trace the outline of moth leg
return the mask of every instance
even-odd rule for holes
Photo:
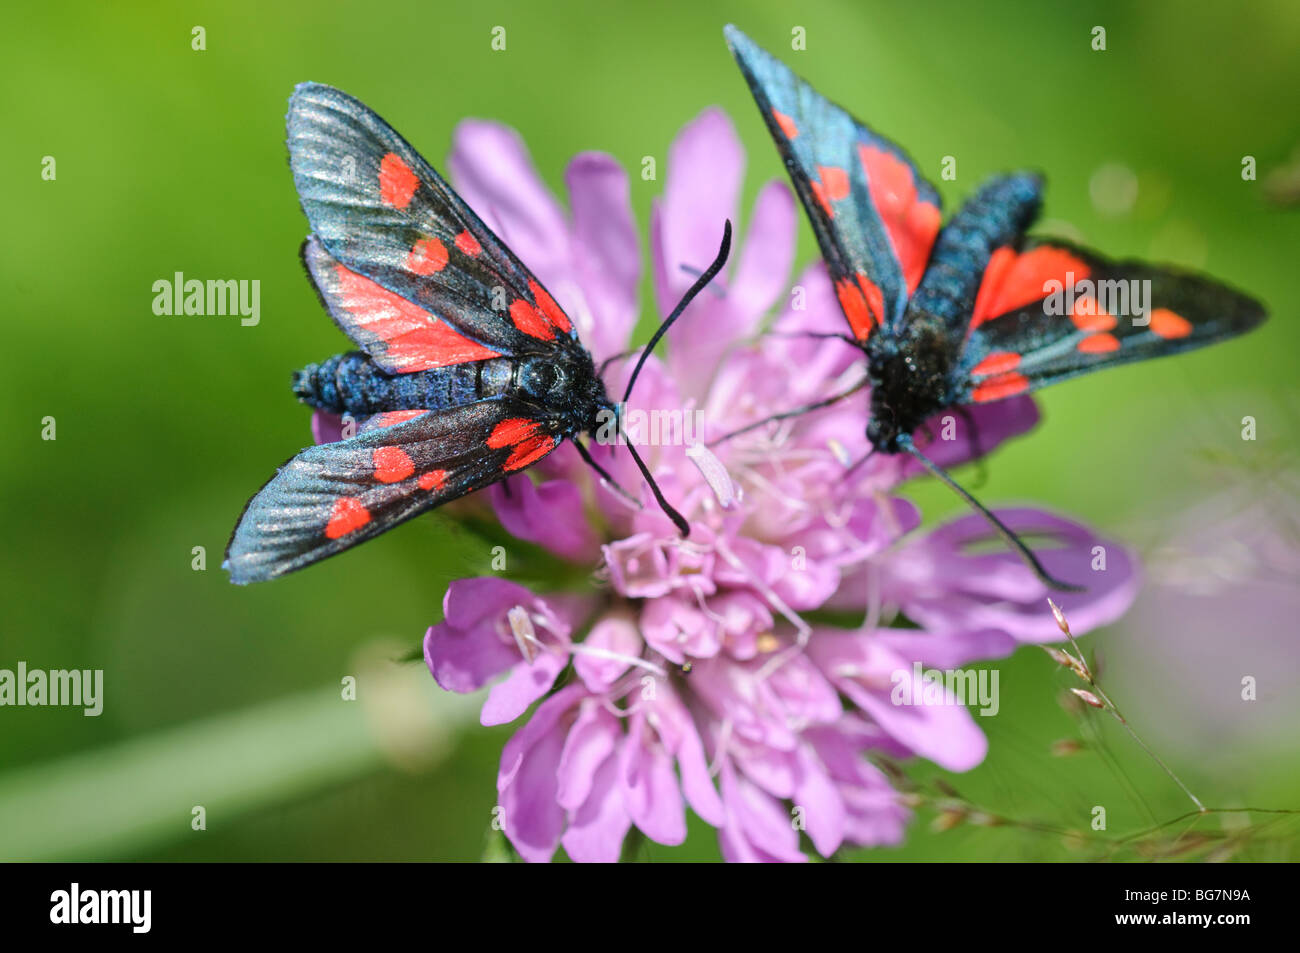
[[[805,406],[773,415],[731,432],[709,442],[707,446],[714,446],[770,423],[811,412],[834,404],[852,395],[867,385],[868,381],[865,375],[862,380],[849,389],[839,394]]]
[[[584,460],[600,477],[603,483],[619,495],[623,497],[637,509],[643,509],[642,503],[634,496],[624,488],[599,464],[595,461],[590,452],[581,442],[575,439],[573,443]]]
[[[604,372],[608,365],[616,361],[627,359],[639,353],[643,349],[639,347],[612,355],[601,362],[597,370],[597,376],[603,376]]]
[[[834,332],[813,332],[809,331],[795,332],[784,332],[768,331],[766,337],[783,339],[840,340],[859,348],[861,347],[861,342],[849,334]]]
[[[976,468],[975,478],[971,484],[971,488],[976,489],[982,488],[986,482],[988,473],[978,425],[969,408],[965,405],[958,405],[955,409],[968,427],[971,434],[972,458]]]

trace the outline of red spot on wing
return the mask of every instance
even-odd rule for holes
[[[379,179],[381,201],[386,205],[399,209],[404,209],[409,205],[414,194],[419,185],[419,180],[403,160],[394,153],[389,152],[381,159]]]
[[[993,251],[984,272],[972,312],[971,328],[975,328],[993,316],[992,311],[994,300],[1008,272],[1016,260],[1017,256],[1013,248],[1004,246]]]
[[[1151,311],[1149,328],[1151,332],[1164,339],[1176,339],[1189,336],[1193,330],[1192,323],[1180,315],[1168,309],[1158,308]]]
[[[869,310],[878,323],[883,319],[884,310],[883,299],[883,294],[880,288],[864,274],[858,273],[858,283],[867,303]]]
[[[1091,332],[1103,332],[1113,330],[1117,325],[1116,318],[1103,309],[1095,298],[1089,295],[1076,299],[1073,310],[1070,316],[1073,323],[1079,330]]]
[[[510,418],[497,424],[487,440],[487,445],[495,450],[508,446],[513,447],[512,452],[503,465],[504,470],[517,470],[529,465],[549,452],[555,446],[556,440],[552,435],[537,433],[538,423],[530,418]]]
[[[514,324],[521,332],[542,340],[553,340],[555,336],[553,328],[542,313],[534,306],[524,299],[518,298],[510,306],[509,313]]]
[[[429,275],[442,270],[448,263],[448,252],[444,244],[437,237],[421,239],[414,245],[407,259],[407,268],[418,275]]]
[[[999,375],[1012,370],[1019,366],[1022,358],[1020,354],[1002,351],[990,353],[972,369],[971,374],[975,377],[982,377]]]
[[[828,198],[832,201],[838,201],[848,196],[850,187],[848,174],[844,169],[831,166],[818,166],[818,172]]]
[[[504,470],[511,471],[524,468],[547,454],[555,446],[555,439],[549,435],[539,435],[522,442],[516,446],[510,456],[503,465]]]
[[[571,325],[569,318],[544,288],[534,280],[529,279],[529,288],[542,313],[552,325],[565,333],[570,333]]]
[[[509,418],[500,422],[496,425],[486,441],[487,445],[495,450],[506,446],[517,444],[533,436],[538,427],[538,423],[534,420],[527,418]]]
[[[1076,350],[1081,353],[1088,354],[1098,354],[1112,352],[1120,348],[1120,341],[1112,334],[1104,332],[1097,332],[1083,338],[1077,343]]]
[[[796,124],[792,118],[785,114],[773,109],[772,112],[772,117],[787,139],[794,139],[800,134]]]
[[[446,470],[437,469],[429,471],[421,475],[417,481],[420,488],[427,491],[439,491],[445,486],[448,473]]]
[[[1029,389],[1029,382],[1027,378],[1017,372],[1009,372],[988,379],[973,389],[971,397],[972,401],[979,403],[996,401],[1025,392]]]
[[[827,218],[834,218],[834,212],[824,186],[820,181],[813,179],[809,183],[816,200],[821,207]]]
[[[374,416],[367,420],[365,425],[367,430],[382,428],[398,425],[428,412],[422,409],[405,410],[385,412]]]
[[[871,197],[888,235],[910,295],[915,290],[923,275],[941,224],[941,212],[935,204],[920,199],[913,171],[905,161],[887,151],[868,144],[860,144],[859,154],[866,176]]]
[[[395,483],[406,479],[412,475],[415,469],[413,461],[403,449],[397,446],[383,446],[375,449],[372,455],[372,460],[375,470],[375,479],[382,483]]]
[[[367,524],[371,518],[370,513],[360,501],[353,497],[339,497],[334,502],[329,520],[325,529],[325,535],[330,539],[337,539],[357,530]]]
[[[850,188],[848,175],[846,171],[837,167],[825,166],[818,166],[819,179],[811,179],[810,184],[816,198],[828,217],[834,218],[834,212],[831,203],[843,199],[848,196]]]
[[[481,253],[482,249],[480,243],[468,230],[459,233],[455,238],[455,245],[462,253],[470,257],[475,257]]]
[[[837,296],[854,335],[859,341],[865,341],[883,314],[883,293],[865,274],[858,274],[856,285],[851,279],[845,278],[837,282],[835,288]]]
[[[1051,282],[1058,282],[1063,289],[1090,276],[1091,270],[1087,263],[1067,250],[1043,245],[1017,255],[1010,247],[997,249],[991,257],[983,277],[972,314],[971,328],[975,328],[986,321],[1044,298],[1049,292],[1046,286]]]
[[[365,338],[374,338],[385,343],[382,360],[389,369],[405,373],[497,357],[498,353],[467,338],[431,313],[387,290],[375,282],[339,264],[336,268],[339,298],[345,311],[346,330],[355,329]]]

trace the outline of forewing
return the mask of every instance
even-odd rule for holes
[[[426,337],[434,343],[453,334],[480,349],[496,354],[545,353],[548,344],[575,336],[571,321],[546,290],[419,154],[400,135],[364,104],[334,88],[309,82],[294,89],[287,119],[288,144],[295,185],[319,247],[306,249],[304,257],[321,293],[345,332],[381,366],[396,373],[435,366],[447,356],[434,344],[426,351],[412,345],[420,335],[411,329],[424,324]],[[346,287],[333,288],[328,271],[312,266],[324,264],[320,252],[333,259],[333,276]],[[382,330],[397,327],[399,344],[390,344]],[[404,310],[399,320],[388,322],[381,316]],[[330,296],[342,299],[336,310]]]
[[[1111,262],[1094,253],[1059,241],[1027,241],[1019,249],[1003,248],[994,253],[981,285],[961,363],[961,382],[956,402],[989,402],[1031,390],[1101,368],[1185,351],[1241,334],[1261,323],[1266,313],[1258,301],[1199,274],[1134,261]]]
[[[879,325],[898,326],[909,296],[921,280],[941,221],[939,194],[898,146],[882,137],[827,99],[733,26],[726,27],[725,35],[785,164],[812,225],[841,304],[855,337],[865,341]]]
[[[227,548],[225,567],[237,585],[269,579],[304,567],[363,542],[420,513],[509,476],[549,454],[563,438],[560,422],[540,409],[513,399],[492,399],[442,411],[398,411],[369,418],[356,437],[311,447],[289,460],[246,506]]]

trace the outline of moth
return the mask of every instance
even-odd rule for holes
[[[578,438],[605,425],[618,410],[569,317],[544,287],[422,157],[379,116],[359,101],[330,86],[308,83],[295,87],[287,117],[289,161],[302,207],[312,229],[300,255],[325,309],[359,349],[310,365],[294,375],[293,392],[305,404],[359,421],[354,437],[305,449],[284,464],[248,503],[229,541],[224,565],[237,585],[266,580],[299,569],[361,543],[422,512],[523,471],[570,439],[603,480],[617,487]],[[719,272],[729,254],[731,227],[727,222],[719,253],[664,322],[634,368],[624,401],[652,347],[700,290]],[[630,442],[626,445],[660,505],[684,535],[690,526],[668,503]]]
[[[983,184],[944,225],[939,193],[902,149],[827,99],[732,25],[724,34],[780,154],[815,235],[850,332],[842,336],[863,351],[866,372],[859,386],[819,403],[779,415],[785,417],[830,404],[869,384],[871,405],[865,431],[873,452],[911,455],[979,511],[1045,582],[1062,589],[1080,588],[1052,578],[1022,541],[918,447],[917,429],[936,412],[1001,400],[1106,367],[1182,352],[1239,335],[1259,325],[1266,315],[1260,303],[1211,279],[1184,271],[1135,261],[1115,261],[1067,242],[1026,236],[1041,207],[1043,178],[1027,173],[1000,175]],[[727,439],[768,422],[761,421],[721,439]]]

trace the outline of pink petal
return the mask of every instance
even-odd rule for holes
[[[570,811],[578,810],[587,800],[591,793],[596,771],[606,760],[611,758],[622,736],[619,720],[595,699],[590,699],[582,705],[578,716],[569,731],[558,768],[559,786],[557,800],[560,805]]]
[[[798,752],[799,778],[792,802],[802,809],[805,829],[819,854],[827,858],[838,849],[844,839],[847,817],[847,810],[837,788],[815,756],[803,745]]]
[[[669,150],[662,204],[662,237],[657,253],[666,265],[662,285],[658,287],[660,312],[666,314],[695,279],[679,266],[685,264],[702,270],[716,256],[724,222],[735,217],[745,164],[744,150],[726,113],[715,107],[705,110],[679,133]]]
[[[799,840],[790,816],[779,801],[760,790],[737,773],[729,763],[724,762],[721,774],[722,796],[727,812],[727,823],[720,832],[720,840],[725,860],[733,862],[804,862],[808,859],[799,849]]]
[[[570,315],[577,324],[580,337],[598,362],[625,349],[638,313],[638,287],[641,269],[641,260],[636,222],[632,213],[627,175],[612,157],[597,153],[583,153],[574,158],[566,171],[573,223],[573,255],[577,280],[584,292],[588,310]]]
[[[724,822],[724,812],[722,802],[711,777],[702,742],[691,714],[669,682],[660,680],[653,711],[658,717],[656,727],[663,743],[676,758],[679,769],[683,794],[694,812],[711,825],[718,827]]]
[[[584,648],[597,650],[601,652],[635,658],[640,656],[643,644],[634,621],[626,616],[608,616],[601,619],[595,624],[582,644]],[[578,652],[575,656],[575,671],[589,689],[597,693],[607,691],[622,674],[628,670],[629,662],[620,659],[587,652]]]
[[[578,809],[570,813],[567,829],[562,838],[562,844],[572,860],[579,863],[613,863],[619,860],[624,840],[632,823],[624,807],[618,781],[618,757],[609,757],[602,762],[593,776],[588,797]]]
[[[781,181],[773,181],[765,185],[758,194],[728,293],[736,299],[740,311],[755,318],[765,314],[786,291],[796,248],[797,213],[794,199],[787,185]]]
[[[952,700],[931,704],[895,704],[895,685],[906,685],[906,691],[899,690],[897,697],[904,701],[923,699],[925,686],[915,675],[912,665],[869,635],[822,629],[814,632],[809,644],[809,653],[823,671],[857,707],[871,716],[889,735],[914,752],[950,770],[966,771],[980,764],[987,751],[987,740],[966,708]]]
[[[644,737],[646,729],[644,717],[634,715],[621,753],[620,780],[625,807],[634,824],[650,839],[665,845],[675,845],[684,842],[686,834],[684,804],[671,758],[661,745],[653,744]]]
[[[513,605],[531,605],[535,600],[531,593],[521,586],[494,577],[454,580],[449,586],[444,597],[444,621],[428,628],[424,642],[426,663],[438,684],[446,690],[464,693],[475,691],[492,678],[521,661],[517,647],[496,635],[495,625]]]
[[[314,410],[311,420],[311,428],[315,444],[322,444],[336,442],[344,439],[342,431],[344,424],[342,417],[322,410]],[[355,422],[353,422],[353,432],[355,433]]]
[[[564,276],[568,229],[562,210],[538,175],[525,145],[517,133],[505,125],[483,120],[464,120],[456,128],[448,164],[456,191],[528,268],[546,285]]]
[[[504,746],[498,778],[498,799],[504,831],[522,857],[531,862],[544,862],[550,859],[559,843],[565,822],[565,813],[558,803],[558,768],[566,735],[563,718],[582,692],[581,686],[568,686],[540,705],[532,717]]]
[[[568,480],[556,480],[535,484],[526,475],[509,481],[508,491],[504,483],[493,484],[489,492],[493,508],[505,529],[517,538],[537,544],[571,562],[586,563],[594,561],[599,551],[599,542],[587,516],[581,490]]]
[[[531,664],[518,659],[507,678],[492,687],[480,713],[480,723],[486,727],[509,723],[523,714],[531,704],[546,694],[554,684],[556,678],[567,664],[567,656],[557,651],[543,650]]]

